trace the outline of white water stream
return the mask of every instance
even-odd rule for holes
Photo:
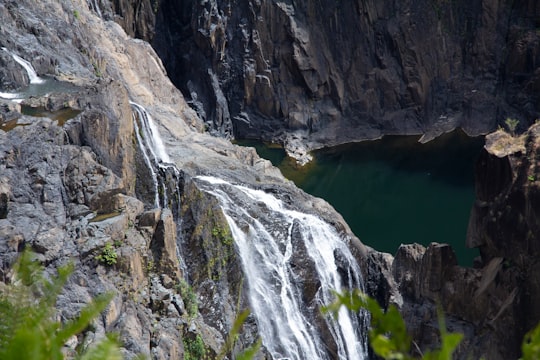
[[[14,93],[6,92],[0,92],[0,98],[6,99],[20,103],[25,99],[31,97],[39,97],[44,96],[52,92],[73,92],[77,90],[76,86],[66,82],[61,82],[48,77],[39,77],[30,62],[22,58],[6,48],[4,47],[0,49],[6,52],[20,65],[25,69],[30,82],[28,86]]]
[[[334,299],[331,291],[363,287],[361,272],[344,239],[339,236],[334,228],[316,216],[292,210],[286,208],[282,201],[270,194],[238,185],[213,177],[202,176],[197,178],[200,187],[218,199],[226,217],[239,253],[249,288],[250,305],[255,316],[263,343],[273,359],[306,360],[341,359],[367,359],[367,347],[365,333],[365,319],[357,314],[350,313],[343,308],[337,319],[319,314],[319,307],[331,303]],[[134,110],[133,117],[137,139],[150,172],[155,193],[155,207],[167,206],[167,196],[161,170],[173,167],[152,118],[140,104],[130,102]],[[313,298],[309,304],[305,303],[301,271],[310,272],[307,277],[315,280]],[[310,264],[307,269],[296,269],[306,262]],[[300,248],[306,249],[300,256],[296,252]],[[326,328],[322,335],[322,327]]]
[[[327,316],[326,324],[337,347],[337,354],[329,354],[319,329],[313,322],[313,317],[306,316],[306,309],[311,305],[303,303],[301,290],[292,260],[295,246],[292,232],[300,233],[305,248],[316,270],[320,286],[316,295],[317,306],[326,305],[334,301],[331,291],[363,286],[360,270],[346,243],[330,225],[313,215],[287,209],[282,202],[271,194],[230,183],[214,177],[198,176],[202,189],[218,198],[226,216],[240,255],[249,287],[249,297],[263,343],[274,359],[314,360],[334,358],[345,359],[367,359],[367,346],[364,331],[365,319],[342,309],[337,320]],[[338,269],[337,254],[340,258],[340,267],[347,275],[345,280]],[[249,210],[255,206],[257,210]]]
[[[3,47],[2,49],[10,54],[14,60],[18,63],[26,70],[29,80],[31,84],[41,84],[45,82],[45,79],[40,78],[37,74],[31,63],[12,52],[7,49],[8,48]]]
[[[159,169],[172,169],[176,174],[178,171],[174,165],[170,164],[170,160],[156,126],[152,118],[144,107],[134,102],[130,101],[131,106],[135,110],[133,114],[133,119],[135,131],[139,145],[148,168],[152,177],[152,183],[155,191],[154,206],[159,208],[162,204],[164,208],[168,203],[167,192],[161,178],[158,174]],[[160,203],[160,192],[163,198]],[[141,126],[139,129],[139,122]]]
[[[91,10],[95,11],[97,15],[101,18],[103,18],[100,8],[98,0],[87,0],[88,5]]]
[[[6,48],[2,46],[2,50],[10,54],[14,60],[24,68],[27,73],[30,83],[31,84],[41,84],[45,82],[45,79],[40,78],[37,74],[31,63],[10,51]],[[0,92],[0,98],[11,100],[16,102],[20,102],[25,98],[21,94],[17,93],[12,93]]]

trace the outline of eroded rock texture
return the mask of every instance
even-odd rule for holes
[[[301,144],[309,149],[388,134],[426,134],[425,140],[456,127],[462,127],[471,134],[485,133],[492,130],[509,115],[521,118],[523,127],[539,115],[538,100],[540,39],[536,29],[540,21],[540,7],[536,1],[507,2],[498,0],[446,1],[431,0],[413,1],[237,1],[215,1],[163,0],[158,7],[155,32],[152,43],[163,61],[173,82],[182,90],[209,128],[222,135],[272,139],[286,144],[291,153]]]

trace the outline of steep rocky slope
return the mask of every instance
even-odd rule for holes
[[[528,115],[536,115],[535,95],[537,34],[528,30],[537,18],[536,2],[517,2],[512,9],[493,1],[461,3],[399,4],[390,7],[362,2],[354,9],[299,4],[296,8],[284,3],[244,3],[228,10],[211,1],[179,4],[172,2],[14,0],[1,2],[0,6],[0,91],[27,97],[19,104],[3,99],[0,104],[0,268],[2,281],[8,281],[10,264],[25,245],[36,250],[50,273],[60,264],[73,260],[77,268],[58,304],[62,319],[73,317],[87,299],[106,290],[117,294],[107,311],[83,336],[70,342],[71,351],[108,331],[119,331],[127,358],[141,352],[158,359],[182,358],[198,337],[203,339],[210,357],[219,352],[237,312],[249,306],[237,253],[223,234],[228,225],[217,198],[201,190],[196,175],[212,175],[271,193],[292,209],[321,217],[347,239],[363,270],[366,290],[383,304],[398,303],[419,346],[424,349],[436,342],[436,303],[440,300],[452,329],[466,333],[460,355],[496,359],[517,358],[521,336],[538,320],[537,235],[538,125],[519,138],[499,132],[488,138],[487,150],[477,168],[477,198],[471,218],[468,244],[480,248],[482,257],[475,269],[458,268],[451,249],[445,245],[402,245],[395,258],[362,246],[342,219],[329,205],[298,190],[252,149],[237,147],[208,133],[230,135],[234,129],[245,135],[279,137],[282,129],[292,130],[307,148],[390,132],[403,133],[445,130],[460,125],[473,132],[490,130],[501,116],[515,112],[515,103]],[[134,109],[130,102],[143,105],[156,120],[169,157],[180,171],[166,174],[167,184],[157,192],[135,132]],[[196,114],[169,80],[160,59],[148,43],[131,38],[118,24],[107,19],[119,21],[129,34],[151,39],[164,58],[184,56],[184,66],[194,66],[189,75],[174,71],[170,74],[189,95]],[[312,301],[319,285],[304,250],[298,247],[294,269],[303,296]],[[11,54],[28,59],[49,87],[42,92]],[[258,325],[251,315],[233,353],[256,341]],[[439,41],[414,44],[422,26],[441,26],[440,32],[429,33]],[[496,38],[503,37],[518,55],[507,64]],[[162,199],[166,188],[177,191],[165,209],[154,205],[156,191]],[[117,253],[117,264],[108,265],[98,259],[108,245]],[[318,33],[306,33],[307,24],[320,22],[322,14],[328,16]],[[427,55],[446,59],[449,66],[435,69]],[[432,24],[420,14],[441,10],[441,18]],[[257,203],[245,204],[248,211],[266,216]],[[332,50],[356,51],[359,62],[346,64],[351,55]],[[443,108],[451,114],[441,126],[435,124]],[[358,13],[362,21],[352,27],[345,19]],[[168,27],[179,26],[192,37],[169,38],[182,33]],[[328,39],[322,30],[337,33],[341,42]],[[435,71],[443,85],[436,87],[431,79]],[[168,67],[181,66],[168,58]],[[198,309],[193,308],[193,294],[198,300]],[[233,43],[247,40],[245,48]],[[377,38],[360,37],[360,32]]]
[[[48,272],[53,273],[58,265],[71,260],[77,267],[57,305],[62,319],[69,319],[96,294],[111,290],[116,296],[105,313],[83,335],[69,342],[68,353],[109,331],[118,332],[128,359],[140,353],[159,359],[184,358],[202,340],[210,359],[220,352],[237,314],[248,306],[246,282],[232,242],[226,237],[228,225],[217,199],[201,189],[195,177],[203,173],[264,190],[294,209],[323,218],[350,242],[359,260],[367,251],[351,233],[341,217],[324,201],[310,197],[297,189],[266,161],[259,158],[253,149],[238,147],[204,132],[204,124],[188,106],[182,95],[169,81],[160,60],[148,43],[128,37],[119,25],[99,18],[94,1],[19,1],[1,2],[0,79],[2,96],[20,98],[20,103],[1,99],[0,110],[0,263],[2,281],[9,281],[11,265],[21,248],[29,247],[36,251]],[[179,171],[165,174],[170,165],[158,169],[166,179],[164,187],[153,188],[153,172],[139,143],[143,133],[135,127],[142,122],[133,103],[141,104],[154,117],[168,155]],[[227,349],[227,353],[235,353],[255,342],[259,333],[252,315],[239,335],[234,349]],[[317,281],[312,272],[302,271],[295,275],[299,285],[306,284],[305,294],[316,295]],[[13,54],[30,61],[40,78],[33,78]],[[305,249],[295,255],[295,262],[311,264]],[[156,196],[164,198],[165,192],[169,199],[164,208],[156,206],[153,200]],[[260,211],[255,202],[253,213]]]

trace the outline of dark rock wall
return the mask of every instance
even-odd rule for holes
[[[468,242],[479,247],[484,263],[497,258],[503,258],[503,270],[514,274],[514,281],[508,283],[508,292],[512,291],[511,286],[518,288],[516,299],[512,304],[517,312],[516,326],[521,333],[528,330],[540,321],[539,302],[540,297],[538,273],[538,259],[540,255],[540,185],[538,181],[540,177],[540,127],[536,123],[523,136],[525,146],[523,150],[501,158],[487,153],[478,164],[477,173],[477,199],[473,208],[469,225]]]
[[[153,38],[157,11],[159,6],[159,0],[94,0],[89,2],[93,10],[107,19],[113,19],[122,26],[128,35],[148,41]]]
[[[240,137],[263,137],[283,140],[282,131],[297,132],[309,148],[389,134],[427,133],[429,137],[459,126],[472,133],[484,133],[492,130],[509,115],[520,118],[524,126],[539,115],[538,100],[540,53],[540,37],[536,29],[540,23],[540,5],[533,0],[509,2],[499,0],[447,1],[434,0],[410,1],[362,1],[348,2],[326,1],[218,1],[162,0],[158,5],[153,45],[163,61],[173,82],[191,99],[192,105],[207,122],[209,128],[228,137],[233,132]],[[129,29],[137,26],[126,18],[120,23]]]

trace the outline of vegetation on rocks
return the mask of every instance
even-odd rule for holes
[[[20,256],[14,267],[14,273],[9,284],[0,287],[0,358],[5,360],[18,359],[30,359],[35,360],[62,359],[67,355],[83,360],[98,359],[107,359],[111,360],[122,359],[118,343],[114,336],[110,335],[87,348],[82,348],[77,350],[64,347],[69,339],[82,333],[91,323],[107,306],[112,298],[112,294],[104,294],[97,297],[82,309],[79,316],[64,323],[57,320],[55,304],[73,270],[73,265],[68,265],[58,268],[58,274],[50,279],[46,279],[42,266],[36,261],[33,253],[25,251]]]
[[[454,352],[460,344],[464,334],[448,332],[445,323],[444,316],[439,309],[438,319],[440,336],[440,346],[417,356],[411,354],[419,351],[418,347],[412,351],[413,341],[407,330],[404,320],[395,305],[390,305],[386,311],[372,298],[358,290],[336,293],[336,299],[333,303],[322,309],[323,313],[331,313],[337,317],[339,309],[343,306],[352,311],[368,310],[370,317],[369,343],[376,355],[386,360],[413,360],[417,359],[428,360],[452,360]],[[521,345],[522,355],[521,360],[532,360],[540,358],[540,323],[526,334]]]
[[[118,255],[116,251],[116,250],[111,243],[107,243],[99,255],[98,255],[94,258],[101,263],[106,265],[109,266],[115,265],[117,263],[117,259]]]
[[[176,286],[177,290],[180,294],[184,303],[185,308],[189,317],[195,317],[198,312],[198,303],[197,296],[190,285],[185,280],[181,279],[179,283]]]

